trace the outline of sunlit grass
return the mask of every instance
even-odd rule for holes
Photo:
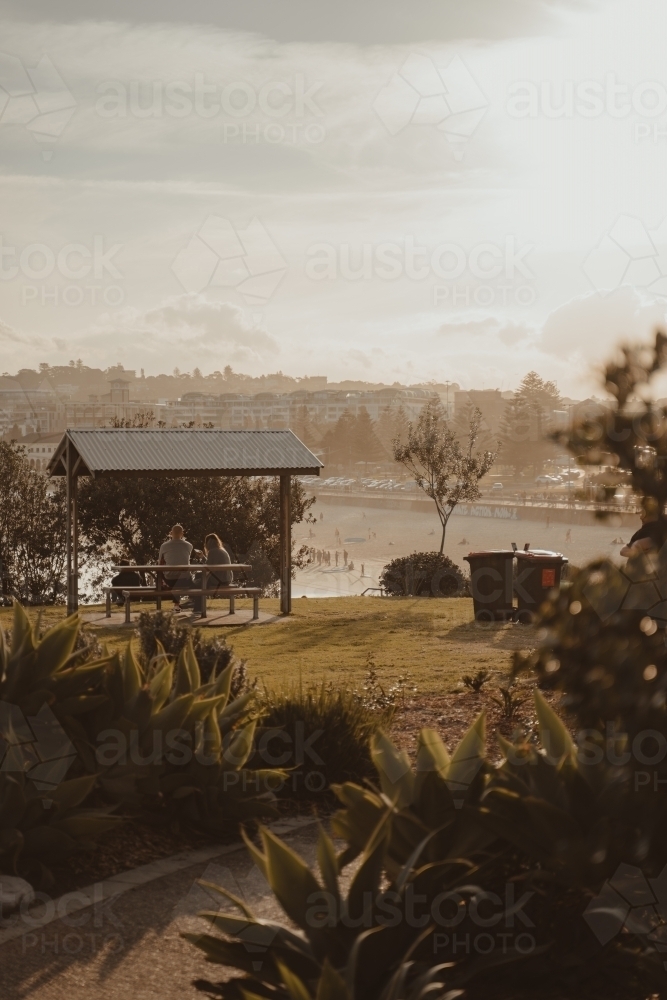
[[[225,635],[239,658],[247,661],[249,674],[271,689],[301,681],[307,685],[330,681],[348,687],[360,686],[365,676],[368,654],[372,653],[382,678],[391,681],[408,671],[421,692],[451,690],[464,674],[482,667],[491,670],[508,670],[512,650],[534,646],[534,630],[528,626],[474,623],[470,599],[392,598],[388,599],[354,597],[327,599],[294,599],[291,617],[253,626],[207,627],[206,632]],[[111,647],[124,646],[135,630],[122,627],[85,626]],[[45,626],[65,616],[63,607],[27,610],[31,619],[41,614]],[[278,615],[278,600],[260,601],[261,610]],[[6,627],[11,625],[11,609],[0,609],[0,622]],[[210,610],[225,609],[226,603],[209,601]],[[250,607],[250,602],[239,600],[236,608]]]

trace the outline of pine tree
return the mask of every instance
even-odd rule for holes
[[[561,405],[561,397],[554,382],[544,380],[534,371],[525,376],[517,390],[507,404],[501,427],[501,462],[513,466],[516,475],[529,468],[538,474],[549,457],[555,453],[555,446],[548,439],[552,413]]]

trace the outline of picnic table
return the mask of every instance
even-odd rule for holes
[[[111,617],[111,601],[113,593],[120,591],[125,599],[125,621],[130,622],[132,598],[155,597],[157,610],[161,609],[163,597],[186,596],[201,595],[201,618],[207,618],[206,595],[228,597],[230,601],[230,614],[235,614],[235,598],[241,596],[251,596],[253,600],[253,619],[259,618],[258,603],[262,588],[235,584],[227,584],[219,583],[216,587],[207,588],[209,574],[216,575],[223,572],[243,572],[252,571],[252,565],[239,563],[221,564],[191,563],[186,565],[175,565],[157,564],[111,566],[113,572],[125,572],[148,573],[155,576],[155,586],[108,586],[104,588],[106,596],[106,618]],[[194,572],[202,574],[201,587],[168,587],[164,585],[164,573],[179,573],[185,576]]]

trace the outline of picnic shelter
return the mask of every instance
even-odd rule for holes
[[[79,476],[148,478],[153,477],[225,476],[280,477],[280,612],[288,615],[291,610],[291,534],[290,497],[291,476],[320,475],[322,463],[291,430],[236,430],[185,428],[174,429],[154,428],[77,428],[66,430],[47,467],[49,476],[66,476],[67,602],[68,615],[78,610],[78,541],[77,484]]]

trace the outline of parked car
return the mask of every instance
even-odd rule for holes
[[[495,482],[492,487],[492,491],[502,491],[503,489],[503,484],[500,482]]]

